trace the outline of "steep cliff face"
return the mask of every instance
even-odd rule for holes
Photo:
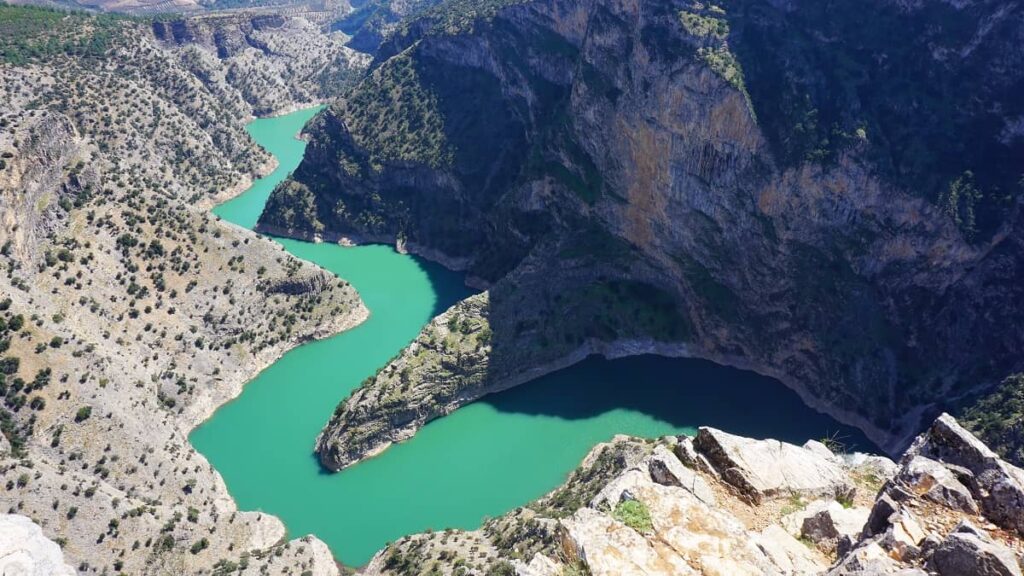
[[[252,109],[254,115],[263,115],[315,104],[340,91],[349,83],[353,75],[367,66],[368,58],[344,46],[348,38],[342,33],[326,33],[303,17],[261,12],[239,12],[166,20],[155,20],[152,25],[153,35],[163,46],[175,49],[184,64],[211,89],[231,97],[240,98]]]
[[[291,180],[275,191],[261,220],[262,229],[304,237],[403,240],[409,247],[439,251],[488,286],[489,364],[480,393],[505,387],[518,370],[563,364],[581,349],[624,346],[639,339],[676,345],[677,353],[705,357],[771,374],[799,391],[807,401],[861,427],[890,449],[903,445],[920,426],[922,414],[1019,368],[1024,341],[1022,217],[1018,200],[1024,143],[1018,130],[1022,15],[1019,5],[987,2],[946,4],[839,3],[840,14],[865,13],[840,35],[831,13],[808,2],[699,4],[553,0],[516,3],[455,2],[400,26],[381,47],[371,74],[311,125],[308,155]],[[378,425],[387,414],[378,401],[355,403],[343,406],[319,443],[324,464],[335,469],[351,460],[329,456],[382,444],[345,434],[354,409]],[[667,329],[628,309],[639,293],[649,302],[669,302],[654,318],[671,318]],[[420,423],[448,411],[426,403],[408,405]],[[461,382],[460,370],[449,368],[437,381]],[[929,77],[955,105],[928,93]],[[899,89],[904,72],[914,87]]]
[[[74,569],[64,563],[59,545],[45,537],[40,527],[24,516],[3,513],[0,517],[0,565],[7,573],[44,574],[56,576],[72,576],[76,573]]]
[[[94,167],[78,166],[78,162],[89,157],[89,152],[71,122],[64,115],[44,112],[31,120],[27,141],[22,142],[21,153],[5,159],[6,167],[0,174],[0,230],[5,233],[6,252],[25,260],[36,254],[44,238],[66,227],[70,209],[76,201],[91,194],[98,184],[98,174]],[[10,143],[12,134],[5,132],[0,137],[0,146],[6,149]]]
[[[403,19],[440,4],[440,0],[363,0],[352,3],[353,10],[331,25],[332,29],[339,30],[351,36],[348,46],[361,52],[375,54],[380,45],[391,31],[395,29]]]

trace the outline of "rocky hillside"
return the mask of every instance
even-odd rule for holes
[[[361,71],[368,62],[367,57],[345,47],[348,38],[340,33],[322,33],[317,26],[301,17],[290,17],[275,13],[263,14],[245,12],[168,20],[156,20],[152,25],[154,35],[165,47],[173,47],[184,65],[211,89],[220,92],[236,92],[259,116],[320,103],[331,95],[342,91],[357,71]]]
[[[353,10],[332,24],[332,28],[339,30],[351,36],[348,46],[367,54],[375,54],[383,40],[394,31],[403,20],[439,4],[439,0],[365,0],[361,2],[353,2]]]
[[[854,576],[875,575],[928,576],[1021,575],[1024,553],[1024,471],[1006,463],[945,414],[916,440],[897,465],[886,458],[861,454],[834,454],[827,446],[813,441],[803,446],[738,437],[710,428],[701,428],[695,437],[669,437],[654,441],[624,437],[596,446],[564,485],[534,503],[487,522],[476,531],[449,530],[405,537],[377,554],[364,573],[369,575],[474,574],[537,576],[646,574],[651,575],[749,574]]]
[[[394,385],[404,366],[395,363],[342,407],[318,443],[323,464],[334,470],[383,447],[395,437],[476,397],[517,383],[524,369],[533,374],[569,363],[592,351],[614,354],[653,352],[700,357],[774,376],[799,392],[808,403],[863,429],[883,446],[898,451],[943,408],[991,387],[1022,368],[1024,245],[1020,204],[1024,135],[1020,131],[1024,14],[1019,3],[784,2],[729,1],[718,5],[672,0],[614,3],[597,0],[471,1],[447,3],[400,25],[381,47],[370,74],[308,127],[311,144],[293,179],[276,189],[261,220],[262,230],[308,238],[393,241],[469,272],[472,282],[490,288],[471,325],[486,325],[487,345],[448,342],[477,336],[451,330],[429,375]],[[468,349],[486,357],[487,369],[468,369],[456,359]]]
[[[300,342],[326,336],[360,322],[368,314],[352,286],[323,270],[288,256],[279,245],[213,217],[207,209],[272,168],[272,159],[247,136],[243,126],[254,111],[235,84],[204,78],[178,49],[165,49],[145,22],[0,6],[0,201],[0,480],[0,505],[11,516],[0,520],[0,541],[5,547],[11,534],[29,534],[31,550],[52,551],[37,532],[61,547],[64,560],[80,574],[337,574],[337,568],[325,544],[312,537],[289,539],[280,520],[262,513],[238,511],[220,477],[186,440],[189,432],[263,368]],[[3,560],[23,555],[18,548]]]
[[[286,12],[292,14],[301,14],[311,20],[330,20],[347,13],[350,9],[349,2],[334,0],[14,0],[11,4],[33,5],[53,8],[139,15],[154,15],[183,14],[194,15],[213,12],[244,9],[249,10],[257,9],[268,12]]]

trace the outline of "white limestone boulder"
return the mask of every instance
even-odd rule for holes
[[[753,503],[760,504],[764,499],[779,496],[797,495],[808,498],[851,499],[856,488],[842,466],[834,459],[802,447],[774,440],[754,440],[729,434],[713,428],[701,427],[693,442],[697,452],[705,457],[720,476]]]
[[[16,576],[74,576],[77,572],[65,563],[60,546],[46,537],[39,526],[30,519],[22,515],[2,514],[0,518],[0,574]]]

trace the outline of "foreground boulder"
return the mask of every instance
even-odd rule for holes
[[[1004,461],[985,445],[957,423],[951,415],[943,414],[934,423],[928,431],[917,438],[904,457],[909,464],[921,455],[941,462],[966,485],[970,487],[973,496],[980,504],[984,516],[1001,527],[1014,530],[1020,535],[1024,535],[1024,471]],[[960,501],[963,496],[958,494],[954,497]]]
[[[25,516],[9,514],[0,515],[0,574],[15,576],[72,576],[76,573],[73,568],[65,564],[60,546],[46,537],[39,526]]]
[[[931,556],[929,567],[942,576],[1021,576],[1022,572],[1019,562],[1012,551],[1004,546],[996,544],[976,530],[960,530],[948,535]]]
[[[807,508],[808,514],[804,515],[800,527],[800,536],[816,543],[820,543],[828,541],[837,541],[841,538],[855,540],[859,537],[871,511],[865,507],[852,507],[848,508],[837,502],[818,501]]]
[[[962,483],[951,469],[934,460],[921,456],[912,456],[900,470],[897,480],[900,484],[913,490],[917,495],[948,507],[958,509],[968,513],[974,514],[978,512],[978,506],[969,488]]]
[[[696,450],[705,457],[726,482],[733,486],[745,497],[755,504],[761,503],[765,498],[786,494],[815,498],[821,497],[849,499],[853,496],[854,486],[848,475],[832,456],[825,456],[818,449],[801,447],[773,440],[763,440],[757,441],[732,435],[710,427],[701,427],[693,442]]]

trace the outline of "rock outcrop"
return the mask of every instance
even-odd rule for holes
[[[340,32],[326,33],[303,17],[264,12],[243,12],[198,16],[169,20],[156,19],[152,25],[153,35],[163,46],[174,49],[183,61],[210,89],[240,98],[251,108],[254,115],[260,116],[312,106],[340,92],[365,67],[368,58],[344,46],[348,38]]]
[[[919,494],[925,488],[924,496],[950,507],[958,507],[967,512],[976,512],[979,507],[986,518],[1008,530],[1015,530],[1024,536],[1024,471],[1003,461],[985,445],[964,429],[950,415],[942,415],[925,434],[919,437],[904,456],[903,470],[896,478],[896,485],[912,489]],[[939,473],[925,475],[924,480],[915,470],[915,464],[928,457],[933,458],[931,469],[938,468]]]
[[[327,272],[319,271],[303,277],[293,277],[283,278],[272,281],[266,283],[264,290],[270,294],[282,294],[294,296],[303,295],[316,295],[329,290],[336,281],[334,277]]]
[[[45,537],[40,527],[24,516],[3,513],[0,517],[0,574],[15,576],[74,576],[77,572],[65,563],[59,545]]]
[[[965,510],[955,501],[939,501],[910,489],[903,479],[919,477],[919,451],[909,452],[898,465],[862,455],[831,454],[821,443],[802,446],[732,436],[704,428],[692,444],[688,438],[665,438],[652,442],[623,436],[595,448],[565,485],[530,505],[488,522],[478,532],[449,531],[405,537],[377,554],[364,573],[368,575],[456,574],[459,566],[469,566],[482,573],[526,576],[570,574],[615,575],[739,575],[918,576],[1019,575],[1024,557],[1024,532],[1000,527],[1001,516],[991,517],[984,511]],[[915,446],[942,444],[949,455],[975,452],[979,442],[945,414],[917,439]],[[769,475],[773,491],[763,491],[759,500],[750,499],[750,479]],[[1010,473],[1004,480],[1010,487],[1023,487],[1016,475],[1020,470],[997,459],[991,463]],[[834,485],[838,473],[844,490],[838,500],[828,490],[808,492],[806,487]],[[746,456],[784,453],[770,473],[762,458]],[[962,469],[963,459],[935,461],[949,471]],[[694,466],[695,458],[681,459],[677,454],[693,454],[711,466]],[[1013,510],[1024,515],[1024,504]]]
[[[539,0],[522,2],[464,2],[408,21],[383,43],[369,75],[310,125],[307,155],[293,177],[274,192],[261,219],[261,229],[300,237],[404,242],[464,264],[477,284],[489,286],[487,373],[444,367],[408,388],[436,392],[403,396],[402,406],[380,404],[393,384],[387,371],[341,408],[319,444],[321,461],[334,470],[387,445],[376,433],[398,422],[404,436],[463,402],[516,383],[523,369],[539,374],[601,351],[670,353],[700,357],[777,377],[814,406],[860,428],[889,450],[900,451],[948,402],[982,390],[1022,367],[1024,216],[1017,201],[1024,137],[998,127],[1016,125],[1024,18],[1021,6],[986,2],[924,4],[845,0],[825,10],[814,1],[774,3],[737,0],[715,5],[668,0],[614,3],[601,0]],[[946,86],[955,104],[947,107],[919,97],[908,85]],[[450,402],[429,403],[451,387],[465,392]],[[938,117],[950,118],[950,130],[933,129]]]
[[[1004,546],[995,544],[982,532],[970,526],[960,526],[943,540],[934,551],[929,562],[929,567],[941,576],[966,576],[971,575],[984,576],[1020,576],[1022,572],[1020,562],[1013,552]]]
[[[824,498],[843,500],[851,500],[854,488],[843,468],[832,458],[823,457],[818,451],[773,440],[754,441],[728,434],[712,428],[702,427],[693,441],[694,448],[710,465],[713,471],[755,503],[760,503],[763,499],[784,494],[813,499]]]

